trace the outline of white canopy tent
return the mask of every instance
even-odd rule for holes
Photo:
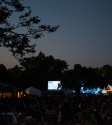
[[[102,93],[110,93],[111,92],[112,94],[112,86],[108,84],[107,87],[102,90]]]
[[[112,86],[108,84],[107,89],[112,91]]]
[[[29,87],[25,89],[25,92],[28,94],[41,96],[41,90],[39,90],[33,87]]]
[[[107,93],[107,91],[108,90],[104,89],[103,88],[102,93]]]

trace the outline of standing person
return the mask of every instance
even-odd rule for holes
[[[73,122],[74,118],[74,115],[73,110],[71,110],[68,100],[65,100],[61,108],[61,121],[62,125],[63,125],[66,120],[72,120]]]
[[[92,125],[92,123],[93,121],[96,125],[97,123],[97,122],[93,114],[92,113],[91,108],[87,107],[86,109],[83,109],[81,114],[82,120],[81,121],[87,120],[86,121],[90,124],[88,125]]]
[[[18,122],[19,122],[19,115],[14,106],[11,111],[12,111],[12,112],[15,116]]]

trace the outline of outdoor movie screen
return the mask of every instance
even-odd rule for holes
[[[48,90],[61,90],[62,86],[61,85],[61,81],[48,81]]]

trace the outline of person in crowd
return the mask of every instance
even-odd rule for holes
[[[64,125],[75,125],[75,122],[74,124],[72,120],[65,120]]]
[[[95,118],[93,113],[92,112],[90,107],[86,107],[86,108],[82,110],[81,116],[82,118],[82,122],[84,120],[88,121],[89,124],[92,125],[93,121],[96,125],[97,123],[97,122]]]
[[[90,125],[88,121],[84,120],[82,120],[80,125]]]
[[[19,121],[20,123],[24,123],[26,119],[26,113],[24,108],[21,108],[19,114]]]
[[[19,123],[18,122],[14,114],[12,113],[10,105],[5,105],[4,110],[4,112],[2,112],[2,115],[9,115],[13,116],[13,122],[15,125]]]
[[[17,112],[15,107],[13,107],[11,111],[12,111],[12,112],[15,116],[18,122],[19,122],[19,113]]]
[[[27,125],[39,125],[40,124],[38,120],[39,119],[34,118],[32,119],[31,119],[29,124],[24,124]]]
[[[26,113],[26,115],[25,119],[28,124],[32,118],[33,118],[30,111],[28,110]]]
[[[64,100],[63,104],[61,108],[61,121],[62,125],[63,125],[65,120],[72,120],[73,122],[74,118],[74,113],[72,109],[70,108],[69,101],[68,100]]]
[[[46,110],[46,114],[57,114],[55,110],[53,109],[52,105],[49,105],[47,109]]]
[[[100,125],[112,125],[112,116],[110,111],[108,110],[106,110],[104,116],[103,114],[102,119]]]

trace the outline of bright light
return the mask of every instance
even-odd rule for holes
[[[48,81],[48,90],[60,90],[62,87],[60,83],[62,82],[60,81]]]
[[[99,87],[97,88],[90,89],[86,88],[85,91],[82,86],[80,90],[82,93],[91,93],[96,94],[100,92],[98,91],[102,91]]]

